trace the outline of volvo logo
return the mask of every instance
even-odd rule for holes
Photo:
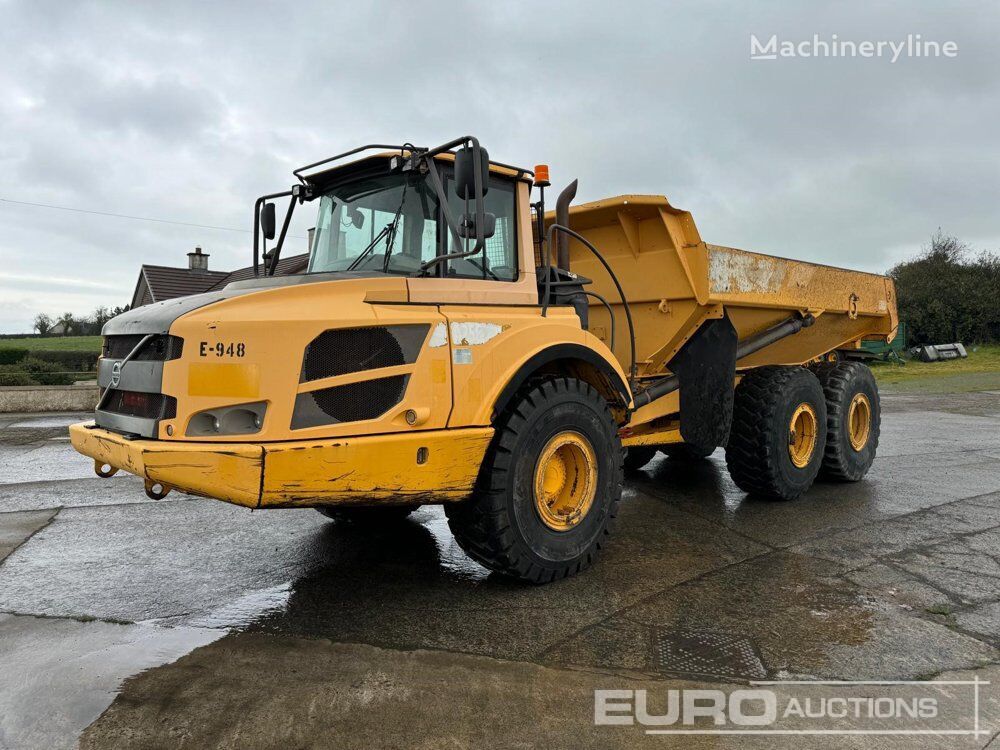
[[[120,361],[116,361],[112,368],[111,375],[111,379],[110,383],[111,387],[115,388],[119,385],[121,374],[122,364]]]

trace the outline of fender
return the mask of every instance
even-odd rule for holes
[[[523,362],[515,374],[499,394],[493,408],[493,418],[505,409],[518,391],[531,376],[546,365],[555,362],[577,360],[592,365],[608,378],[610,383],[621,397],[622,401],[627,408],[631,401],[631,392],[626,382],[611,363],[591,349],[582,345],[570,343],[563,343],[554,345],[538,352]]]

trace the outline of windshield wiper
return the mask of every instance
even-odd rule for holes
[[[406,195],[409,184],[409,177],[404,177],[403,188],[400,203],[395,213],[391,224],[386,227],[390,230],[390,235],[386,247],[383,264],[383,272],[388,273],[392,248],[397,234],[398,224],[405,205]]]
[[[389,223],[375,236],[369,244],[355,260],[350,264],[346,270],[350,271],[355,269],[361,262],[375,247],[386,235],[394,224]]]
[[[398,223],[404,208],[408,183],[407,179],[404,184],[400,203],[391,222],[389,222],[350,265],[347,270],[354,270],[382,239],[388,235],[383,263],[383,272],[388,272],[389,261],[397,231]]]

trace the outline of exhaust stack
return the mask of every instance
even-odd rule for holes
[[[556,223],[563,226],[569,227],[569,206],[576,195],[579,180],[574,179],[559,195],[556,202]],[[557,236],[557,267],[566,271],[570,270],[569,251],[569,236],[561,232]]]

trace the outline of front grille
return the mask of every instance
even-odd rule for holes
[[[182,352],[183,340],[179,337],[168,335],[157,335],[150,339],[136,355],[132,361],[166,361],[179,358]],[[123,360],[146,336],[141,335],[116,335],[104,337],[103,357],[109,359]]]
[[[408,374],[358,382],[299,394],[296,399],[291,428],[298,429],[323,425],[372,419],[379,417],[402,400],[408,379]]]
[[[413,324],[412,325],[380,326],[327,330],[312,340],[305,350],[300,381],[305,382],[368,370],[414,363],[429,329],[428,324]]]
[[[134,417],[149,419],[169,419],[176,417],[176,399],[162,394],[134,392],[135,391],[114,390],[109,397],[101,410],[104,411]]]

